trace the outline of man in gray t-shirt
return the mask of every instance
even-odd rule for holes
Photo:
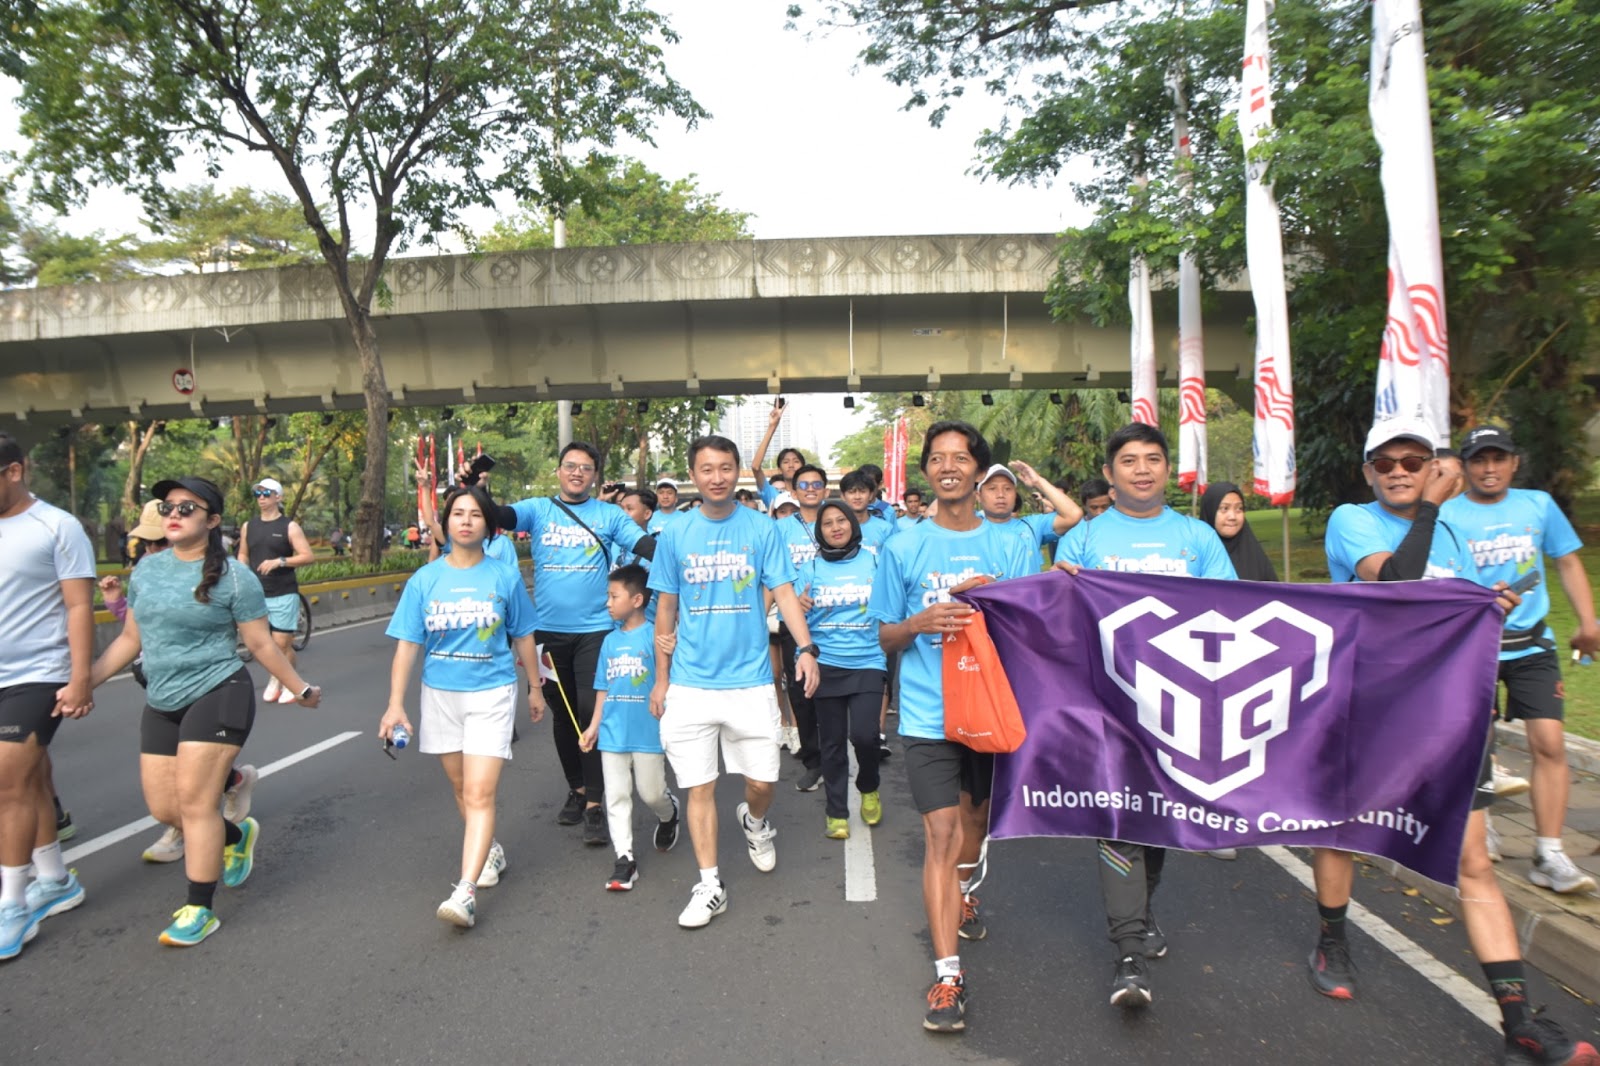
[[[0,431],[0,545],[5,563],[0,575],[0,780],[24,783],[0,803],[0,959],[13,958],[35,934],[40,920],[81,904],[85,892],[62,862],[46,751],[62,717],[81,717],[92,708],[89,679],[92,661],[94,553],[80,523],[69,514],[33,497],[27,487],[25,455],[15,438]],[[30,884],[30,862],[38,875]]]

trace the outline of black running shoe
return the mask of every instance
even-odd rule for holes
[[[1570,1040],[1555,1022],[1536,1014],[1507,1031],[1505,1041],[1505,1062],[1510,1066],[1600,1066],[1600,1054],[1589,1042]]]
[[[1323,936],[1308,960],[1308,974],[1313,987],[1322,994],[1331,998],[1346,1000],[1354,1000],[1356,993],[1356,970],[1350,954],[1347,941]]]
[[[1148,959],[1155,959],[1164,957],[1168,950],[1168,940],[1153,915],[1153,907],[1147,902],[1145,940],[1143,954]]]
[[[672,803],[673,813],[669,820],[658,822],[654,835],[654,845],[657,851],[663,852],[670,851],[678,841],[680,825],[680,811],[678,799],[675,794],[669,793],[669,797]]]
[[[605,815],[602,807],[598,806],[588,807],[583,811],[583,844],[591,846],[603,845],[609,843],[609,835]]]
[[[888,760],[892,755],[892,749],[890,748],[886,734],[879,733],[879,755],[880,761]]]
[[[962,919],[957,933],[963,939],[975,941],[984,939],[988,933],[980,912],[978,897],[969,893],[962,896]]]
[[[797,791],[806,792],[816,791],[820,785],[822,780],[821,770],[808,768],[802,774],[795,786]]]
[[[1138,955],[1130,954],[1119,959],[1116,965],[1110,998],[1111,1005],[1127,1009],[1138,1009],[1149,1005],[1153,998],[1144,959]]]
[[[935,982],[927,993],[928,1008],[923,1023],[925,1029],[936,1032],[949,1033],[962,1033],[965,1027],[964,1014],[966,999],[963,977],[947,977]]]
[[[71,840],[76,834],[76,827],[72,820],[70,812],[63,811],[58,814],[57,821],[57,842],[65,842]]]
[[[557,824],[568,826],[580,824],[583,820],[583,815],[585,800],[583,795],[574,790],[569,790],[568,796],[557,817]]]
[[[605,886],[608,891],[630,891],[637,880],[637,862],[631,858],[624,857],[617,859],[611,876]]]

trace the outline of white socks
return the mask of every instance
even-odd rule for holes
[[[944,958],[935,960],[936,980],[941,980],[947,977],[958,978],[962,975],[959,955]]]
[[[1545,856],[1564,852],[1563,841],[1559,838],[1535,837],[1536,848],[1535,852],[1536,856]]]
[[[719,871],[719,867],[713,866],[714,867],[700,869],[700,882],[716,887],[720,887]]]
[[[30,866],[0,866],[0,906],[13,905],[26,906],[26,889],[30,879]]]
[[[48,845],[35,849],[31,854],[38,879],[55,882],[65,880],[68,875],[63,859],[59,842],[53,842]]]

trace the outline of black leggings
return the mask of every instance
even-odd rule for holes
[[[876,792],[879,787],[879,740],[878,725],[883,692],[879,689],[829,697],[817,696],[814,701],[820,745],[820,756],[825,788],[826,817],[845,819],[848,815],[848,758],[847,743],[854,748],[858,765],[856,787],[861,793]]]
[[[585,753],[580,750],[578,730],[587,728],[593,716],[596,695],[593,684],[600,651],[607,632],[563,633],[539,631],[535,639],[551,655],[560,684],[547,680],[543,684],[543,693],[551,720],[556,750],[570,790],[584,790],[587,803],[600,802],[604,792],[602,762],[598,748]],[[571,700],[571,712],[576,715],[579,728],[575,730],[566,700]]]
[[[801,745],[796,755],[808,770],[818,770],[821,766],[817,709],[813,698],[806,696],[795,670],[796,643],[786,625],[779,625],[779,653],[789,699]]]

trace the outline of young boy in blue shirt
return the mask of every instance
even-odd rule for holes
[[[655,627],[646,619],[645,608],[651,596],[646,569],[636,563],[621,566],[609,575],[606,608],[617,627],[603,641],[594,680],[596,699],[592,720],[579,739],[584,753],[600,747],[609,834],[617,856],[614,870],[605,887],[611,891],[629,891],[637,879],[637,863],[632,850],[633,789],[660,820],[653,837],[656,850],[666,852],[678,842],[679,802],[666,786],[665,761],[658,720],[650,713],[649,700],[655,678]]]

